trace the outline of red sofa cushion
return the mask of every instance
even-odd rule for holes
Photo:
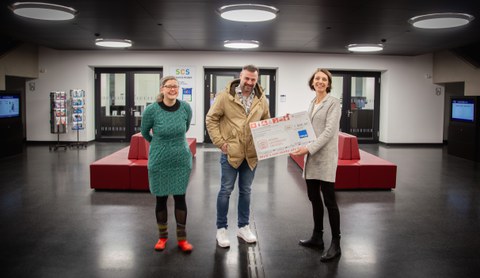
[[[360,150],[362,159],[358,161],[360,172],[359,178],[360,180],[360,186],[363,188],[396,188],[396,177],[397,167],[395,164],[371,154],[364,151]]]
[[[129,146],[98,160],[90,164],[90,187],[97,189],[116,189],[125,190],[130,188],[130,166],[133,162],[127,158]]]
[[[189,145],[189,147],[191,151],[193,157],[195,157],[196,153],[196,140],[197,142],[196,138],[187,138],[187,142]]]
[[[304,167],[305,161],[305,157],[304,155],[298,156],[294,155],[290,155],[290,156],[303,171]]]
[[[148,164],[148,160],[135,160],[130,166],[130,189],[135,190],[149,190],[148,170],[147,166]]]
[[[138,150],[139,146],[138,146],[140,138],[136,134],[131,137],[129,150],[128,155],[128,159],[138,159]]]
[[[360,170],[357,160],[339,160],[338,163],[336,174],[335,189],[352,189],[360,187]]]
[[[142,159],[140,160],[148,159],[149,143],[149,142],[145,140],[141,133],[138,133],[131,136],[130,147],[128,155],[129,160],[130,159]]]
[[[341,160],[351,160],[360,159],[360,157],[357,137],[346,133],[341,132],[339,133],[338,144],[338,159]]]

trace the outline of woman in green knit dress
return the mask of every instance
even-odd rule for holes
[[[148,171],[149,185],[151,193],[156,196],[156,206],[155,211],[159,234],[159,239],[155,246],[155,250],[160,251],[164,250],[168,237],[167,220],[168,216],[167,207],[168,196],[172,194],[175,202],[176,231],[179,248],[186,252],[192,251],[193,247],[186,239],[186,228],[187,208],[185,198],[186,191],[192,167],[192,156],[186,138],[186,133],[189,129],[192,116],[192,110],[188,103],[177,99],[179,87],[177,79],[173,76],[167,76],[161,79],[161,91],[156,102],[146,108],[142,117],[141,132],[143,136],[150,144],[148,160]]]

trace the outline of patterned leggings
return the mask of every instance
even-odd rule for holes
[[[185,195],[173,195],[175,208],[176,228],[177,240],[186,240],[186,228],[187,208],[185,199]],[[168,215],[167,204],[168,196],[156,196],[156,204],[155,211],[156,217],[159,233],[159,238],[168,238]]]

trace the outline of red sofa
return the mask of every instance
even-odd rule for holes
[[[125,190],[149,190],[147,165],[148,161],[148,156],[149,144],[139,132],[131,137],[130,146],[122,149],[116,152],[98,160],[90,164],[90,187],[94,189]],[[196,154],[196,138],[187,138],[187,139],[193,158]]]
[[[396,187],[396,177],[397,165],[359,149],[357,137],[346,133],[340,132],[338,146],[339,155],[335,187],[337,189],[392,189]],[[289,155],[303,170],[304,166],[304,156],[297,156]]]

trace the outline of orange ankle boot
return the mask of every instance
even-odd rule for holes
[[[166,243],[168,239],[169,238],[160,238],[157,242],[154,248],[155,248],[156,251],[163,251],[165,249]]]
[[[178,240],[178,245],[180,249],[184,252],[191,252],[193,250],[193,246],[186,240],[180,240],[179,242]]]

